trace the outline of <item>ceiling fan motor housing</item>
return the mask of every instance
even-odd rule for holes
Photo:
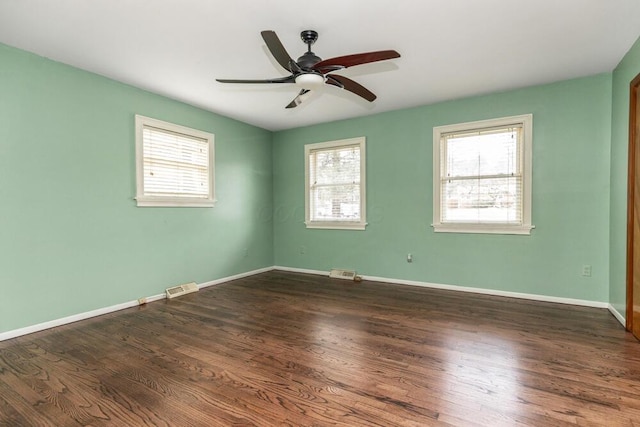
[[[303,55],[298,58],[297,63],[299,67],[305,70],[309,70],[316,64],[321,61],[321,58],[316,55],[313,52],[309,51]]]

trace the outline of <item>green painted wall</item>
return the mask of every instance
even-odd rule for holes
[[[611,73],[554,84],[426,106],[275,133],[273,149],[274,183],[274,248],[276,265],[328,271],[332,267],[354,269],[365,275],[608,302],[609,258],[609,201],[611,110]],[[531,236],[483,235],[434,233],[430,226],[432,219],[432,127],[439,125],[493,118],[526,113],[534,113],[533,222],[536,226]],[[367,137],[367,184],[368,226],[366,231],[309,230],[304,227],[304,144],[353,137]],[[581,277],[583,264],[592,264],[593,277]],[[406,263],[406,253],[413,253],[414,263]]]
[[[0,44],[0,333],[160,293],[167,287],[189,281],[204,282],[273,265],[271,132],[254,127]],[[134,114],[141,114],[214,133],[216,138],[216,187],[218,202],[216,208],[139,208],[135,207]]]
[[[624,226],[625,222],[628,83],[640,70],[640,45],[638,41],[614,73],[273,133],[0,44],[0,333],[160,293],[165,287],[188,281],[204,282],[273,265],[322,270],[338,267],[355,269],[366,275],[598,301],[611,301],[621,313],[624,309]],[[432,126],[527,113],[534,113],[533,221],[537,228],[528,236],[437,234],[430,228],[432,204]],[[211,132],[216,135],[216,186],[218,202],[216,208],[139,208],[135,207],[134,114],[140,114]],[[308,230],[304,227],[303,144],[358,136],[367,136],[368,226],[366,231]],[[592,264],[593,277],[581,277],[582,264]],[[411,265],[404,260],[409,251],[415,257]]]
[[[624,316],[626,308],[626,243],[627,195],[629,103],[630,82],[640,73],[640,37],[613,72],[612,105],[611,162],[610,236],[610,256],[609,301],[614,308]]]

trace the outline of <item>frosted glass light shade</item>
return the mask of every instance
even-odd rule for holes
[[[296,84],[304,89],[309,89],[307,90],[315,89],[321,86],[324,82],[324,78],[322,75],[311,73],[305,73],[307,74],[302,74],[296,77],[295,82]]]

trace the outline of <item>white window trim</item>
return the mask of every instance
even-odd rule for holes
[[[331,141],[311,144],[306,144],[304,152],[305,158],[305,224],[307,228],[316,229],[333,229],[356,230],[365,230],[367,225],[366,218],[366,141],[365,137],[359,137],[342,140]],[[310,221],[310,179],[309,156],[312,150],[336,148],[354,145],[359,145],[360,151],[360,221]]]
[[[138,207],[214,207],[216,202],[214,186],[215,180],[215,170],[214,135],[210,133],[135,114],[136,165],[136,195],[135,199]],[[199,138],[206,140],[209,145],[209,194],[207,198],[171,197],[148,196],[144,194],[144,179],[143,130],[145,126],[152,127]]]
[[[535,226],[531,224],[532,169],[533,121],[533,114],[521,115],[449,125],[433,127],[433,224],[434,232],[504,234],[529,235]],[[463,223],[457,224],[441,222],[441,209],[440,160],[441,134],[509,125],[520,123],[523,127],[523,186],[522,225],[494,224],[477,224]]]

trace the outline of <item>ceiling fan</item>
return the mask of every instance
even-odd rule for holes
[[[351,92],[371,102],[376,99],[376,95],[358,83],[346,77],[333,72],[353,66],[401,57],[399,53],[394,50],[376,51],[342,56],[323,60],[311,51],[311,45],[315,43],[318,37],[318,32],[311,30],[301,31],[301,39],[307,46],[307,52],[294,61],[287,52],[274,31],[267,30],[260,33],[271,53],[278,63],[292,75],[279,78],[260,80],[216,79],[220,83],[248,83],[252,84],[271,83],[294,83],[302,88],[300,92],[285,108],[294,108],[301,104],[311,91],[320,87],[325,83]]]

